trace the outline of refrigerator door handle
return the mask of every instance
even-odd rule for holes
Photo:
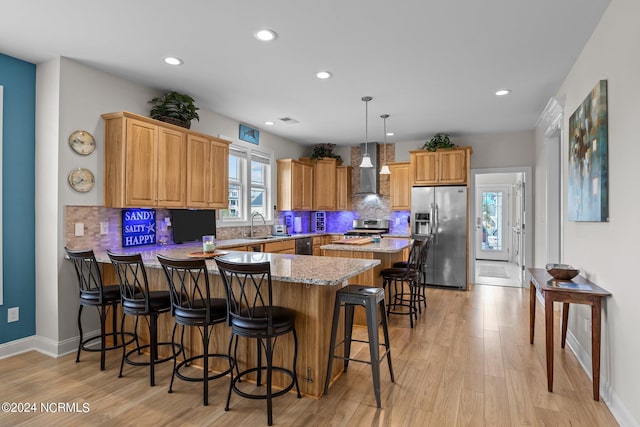
[[[434,204],[431,204],[429,218],[429,236],[433,237],[434,233],[435,225],[434,220],[435,222],[434,209]]]

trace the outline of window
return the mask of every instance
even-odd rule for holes
[[[264,152],[232,145],[229,152],[229,208],[222,211],[223,223],[249,222],[251,213],[258,212],[267,220],[271,220],[273,215],[271,199],[271,177],[272,155]]]

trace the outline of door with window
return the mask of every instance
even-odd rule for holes
[[[476,205],[475,209],[476,229],[476,259],[504,261],[508,261],[510,252],[509,213],[509,198],[510,194],[508,185],[492,185],[490,186],[476,186]]]

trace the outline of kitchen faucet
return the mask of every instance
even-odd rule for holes
[[[256,211],[257,212],[253,212],[251,216],[250,227],[250,237],[253,238],[253,223],[255,216],[259,216],[262,218],[264,226],[266,223],[265,219],[263,215]]]

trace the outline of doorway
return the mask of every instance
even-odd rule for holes
[[[526,267],[531,265],[531,253],[527,225],[531,223],[531,191],[526,191],[531,168],[505,168],[501,169],[471,170],[471,184],[474,190],[470,192],[472,211],[470,215],[470,277],[474,283],[501,286],[523,287]]]

